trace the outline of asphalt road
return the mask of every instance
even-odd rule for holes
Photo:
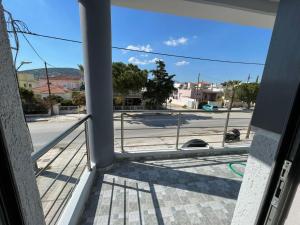
[[[166,142],[170,138],[173,140],[176,135],[176,130],[178,123],[178,115],[165,115],[157,114],[158,115],[137,114],[133,115],[124,115],[124,137],[126,138],[126,142],[132,144],[141,142],[146,143],[151,142],[150,137],[163,139],[161,138],[164,137]],[[221,134],[224,128],[226,113],[186,113],[181,115],[180,134],[184,136],[195,135]],[[36,150],[43,146],[79,120],[60,121],[53,120],[40,122],[30,122],[28,124],[33,142],[34,149]],[[231,114],[229,122],[229,129],[236,128],[246,130],[249,124],[252,113],[250,112],[236,112]],[[115,120],[114,124],[115,132],[115,143],[118,147],[120,143],[120,130],[121,122],[119,114],[114,114]],[[83,140],[84,135],[80,136]],[[67,142],[68,139],[64,141]]]

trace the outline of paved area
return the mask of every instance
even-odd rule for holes
[[[245,162],[247,159],[247,155],[232,155],[230,156],[202,157],[166,160],[138,162],[125,162],[117,164],[112,170],[104,174],[98,172],[95,180],[94,185],[81,220],[82,225],[102,224],[113,225],[125,224],[132,225],[182,225],[197,224],[209,225],[230,224],[242,179],[227,168],[229,162]],[[243,167],[236,165],[236,169],[243,171]]]

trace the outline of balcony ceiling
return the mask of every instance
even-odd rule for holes
[[[180,16],[187,16],[197,18],[201,18],[227,22],[260,27],[272,28],[274,23],[279,0],[125,0],[112,0],[112,4],[114,5],[126,7],[157,12],[172,14]]]

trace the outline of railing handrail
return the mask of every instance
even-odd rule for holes
[[[115,110],[112,112],[117,113],[149,113],[153,114],[158,113],[192,113],[190,112],[197,113],[225,113],[232,112],[230,113],[241,112],[249,112],[254,110],[249,109],[251,110],[218,110],[214,111],[196,110]]]
[[[67,129],[52,140],[47,144],[41,148],[31,154],[31,157],[34,162],[44,155],[45,154],[56,145],[73,131],[86,121],[91,117],[91,115],[87,115],[84,117],[69,128]]]

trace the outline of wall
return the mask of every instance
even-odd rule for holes
[[[300,68],[299,64],[300,60],[300,44],[299,40],[300,34],[299,26],[300,22],[300,0],[286,0],[280,2],[275,23],[267,58],[263,74],[259,93],[252,121],[253,128],[257,130],[250,149],[248,162],[245,170],[245,174],[238,199],[232,222],[232,225],[253,225],[257,219],[258,214],[264,198],[264,192],[268,190],[268,182],[270,178],[272,167],[275,162],[280,139],[285,130],[286,123],[291,114],[291,110],[300,82]],[[281,103],[279,108],[275,102]]]
[[[23,113],[18,89],[18,85],[14,68],[10,46],[6,30],[6,23],[4,17],[2,5],[0,0],[0,79],[0,121],[2,128],[3,126],[5,140],[8,147],[9,155],[17,188],[21,202],[20,203],[25,222],[28,225],[41,225],[45,224],[38,190],[35,179],[31,158],[31,153],[33,150],[30,134]]]

